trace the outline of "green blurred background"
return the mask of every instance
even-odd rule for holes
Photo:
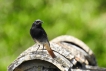
[[[26,0],[0,0],[0,71],[6,71],[8,65],[22,52],[34,44],[34,42],[31,37],[29,33],[30,28],[32,24],[36,19],[40,19],[44,22],[43,26],[47,33],[50,40],[58,36],[68,34],[66,35],[71,35],[78,38],[79,39],[86,43],[93,51],[97,59],[98,65],[101,67],[106,67],[106,0]]]

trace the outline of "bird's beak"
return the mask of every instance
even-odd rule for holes
[[[42,24],[43,24],[42,20],[41,23]]]

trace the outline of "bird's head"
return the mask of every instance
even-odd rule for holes
[[[33,26],[37,26],[40,27],[43,22],[39,19],[35,21],[34,20]]]

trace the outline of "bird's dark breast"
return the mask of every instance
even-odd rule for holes
[[[43,42],[47,41],[47,37],[45,33],[40,30],[42,29],[35,28],[37,29],[32,29],[31,28],[30,33],[33,39],[35,39],[39,42],[43,43]]]

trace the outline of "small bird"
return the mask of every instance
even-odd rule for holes
[[[43,49],[45,47],[48,52],[51,56],[53,58],[55,58],[55,55],[50,47],[49,41],[48,40],[47,35],[45,31],[42,27],[42,23],[44,23],[40,20],[36,20],[32,25],[32,26],[30,30],[30,34],[35,42],[36,42],[43,45]]]

